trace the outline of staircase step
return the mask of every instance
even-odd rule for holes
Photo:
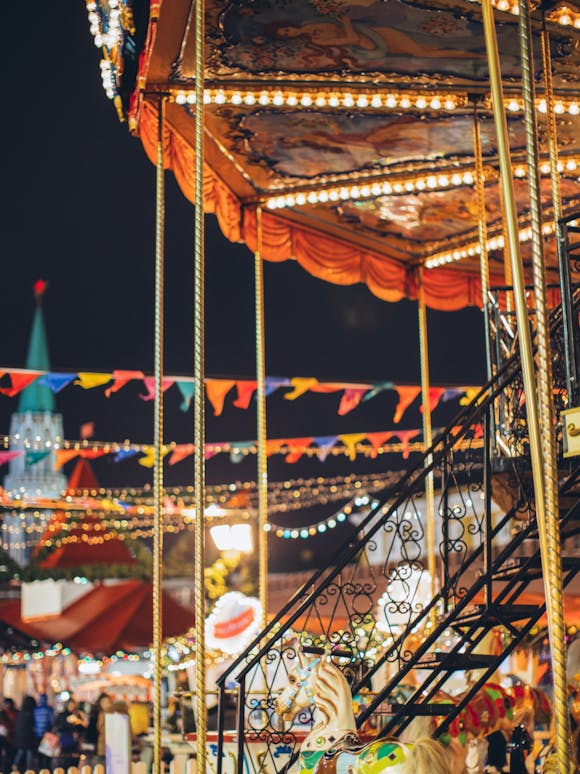
[[[540,555],[530,557],[513,557],[503,564],[502,567],[493,574],[493,580],[502,581],[508,580],[521,573],[522,580],[530,580],[542,578],[542,565]],[[580,570],[580,557],[571,557],[567,556],[562,558],[562,569],[565,571],[576,570]],[[521,569],[526,566],[525,570]]]
[[[455,707],[454,703],[414,703],[411,702],[407,703],[382,703],[376,711],[382,714],[390,715],[423,716],[437,717],[451,714]]]
[[[482,626],[490,623],[497,624],[501,624],[505,621],[514,622],[532,617],[538,610],[538,605],[508,604],[488,607],[484,604],[468,606],[455,620],[449,624],[454,628],[459,629],[481,622]]]
[[[484,668],[497,665],[497,657],[489,654],[465,653],[459,653],[451,654],[444,652],[432,652],[424,655],[417,663],[417,668],[428,669],[440,669],[444,663],[444,670],[454,671]]]

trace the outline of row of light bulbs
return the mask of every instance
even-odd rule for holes
[[[466,170],[446,173],[413,175],[404,180],[394,181],[387,180],[373,183],[315,189],[305,192],[291,193],[270,198],[265,201],[266,207],[271,210],[322,203],[336,203],[341,201],[362,200],[385,195],[403,195],[416,192],[445,190],[466,185],[473,186],[475,170],[471,168]],[[580,159],[572,157],[558,163],[559,173],[574,174],[580,164]],[[527,176],[527,166],[517,163],[513,168],[513,175],[519,179]],[[544,175],[550,174],[550,164],[545,162],[540,165],[540,172]],[[495,169],[487,169],[486,179],[497,179],[497,174]]]
[[[482,253],[480,244],[472,244],[454,250],[437,253],[425,262],[425,268],[432,269],[447,264],[453,263],[463,259],[478,256]],[[498,235],[487,240],[486,245],[486,250],[492,252],[504,248],[504,239],[503,235]],[[528,226],[519,230],[519,242],[523,243],[531,241],[532,237],[532,228]],[[553,222],[543,223],[542,232],[544,236],[548,236],[554,233],[555,227]],[[572,221],[570,225],[576,225],[576,221]]]
[[[407,91],[372,92],[366,91],[298,91],[294,89],[271,89],[265,88],[258,91],[250,89],[205,88],[203,99],[205,105],[227,105],[252,107],[257,106],[266,107],[335,109],[339,108],[367,110],[376,110],[431,111],[435,112],[444,111],[449,113],[470,108],[470,102],[467,92],[445,93],[427,93]],[[554,114],[580,115],[580,103],[579,99],[557,98],[554,102]],[[191,106],[196,104],[196,94],[194,90],[180,89],[170,92],[169,99],[179,105]],[[505,109],[514,113],[524,112],[523,97],[507,95],[504,99]],[[535,102],[537,111],[543,114],[547,113],[547,103],[545,98],[537,97]],[[486,95],[482,103],[485,110],[492,110],[491,95]]]
[[[468,105],[467,93],[455,94],[438,93],[427,95],[410,92],[399,92],[379,93],[375,92],[303,91],[264,88],[259,91],[221,88],[217,89],[207,88],[204,92],[204,104],[208,105],[261,106],[319,108],[330,108],[389,109],[446,111],[450,112]],[[178,105],[194,105],[196,101],[195,91],[181,89],[172,93],[170,98]]]

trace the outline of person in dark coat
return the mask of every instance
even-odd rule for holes
[[[51,731],[54,723],[54,711],[52,707],[48,705],[46,694],[40,694],[36,708],[34,710],[34,725],[35,735],[37,739],[38,744],[45,733]],[[49,768],[51,759],[48,756],[38,753],[39,764],[40,768]]]
[[[88,726],[88,719],[85,713],[78,707],[77,703],[74,699],[70,698],[67,702],[63,711],[56,716],[55,723],[55,732],[58,734],[61,751],[57,764],[58,767],[66,768],[77,765],[80,757],[79,747],[79,743],[81,735]]]
[[[13,763],[15,751],[15,732],[16,710],[14,699],[8,697],[3,700],[0,712],[0,760],[5,770],[10,771]]]
[[[28,695],[24,697],[21,709],[16,715],[15,726],[15,740],[16,754],[14,760],[14,766],[19,770],[30,770],[33,765],[33,759],[37,744],[37,738],[35,733],[34,720],[34,711],[36,707],[36,702],[33,697]]]

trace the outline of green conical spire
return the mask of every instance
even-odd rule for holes
[[[26,369],[42,371],[50,371],[50,366],[48,348],[42,305],[42,297],[47,284],[40,280],[34,286],[36,305],[26,362]],[[54,412],[56,407],[53,393],[50,388],[41,384],[36,380],[21,393],[17,412],[22,413],[27,411],[34,412]]]

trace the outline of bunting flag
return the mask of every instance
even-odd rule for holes
[[[46,458],[51,454],[50,450],[46,451],[34,450],[26,450],[26,459],[25,463],[26,467],[30,467],[36,464],[42,460]]]
[[[342,416],[348,413],[358,406],[367,391],[365,388],[349,388],[344,391],[338,409],[338,414]]]
[[[435,387],[430,387],[428,394],[429,409],[431,413],[436,409],[443,396],[445,392],[445,388]],[[424,414],[424,408],[422,404],[420,407],[420,412]]]
[[[138,460],[139,464],[145,467],[149,468],[153,468],[155,461],[155,446],[146,446],[142,448],[143,456]],[[161,458],[163,459],[167,454],[169,450],[165,445],[161,450]]]
[[[47,373],[40,377],[39,384],[50,388],[53,393],[58,393],[77,378],[77,374],[73,373]]]
[[[283,446],[285,446],[287,442],[287,439],[267,439],[266,444],[266,452],[267,458],[279,452]]]
[[[195,450],[195,444],[184,444],[176,446],[172,451],[171,457],[168,459],[169,465],[174,465],[184,459],[194,454]]]
[[[397,385],[389,381],[372,384],[337,382],[320,382],[316,377],[265,377],[265,395],[269,396],[281,388],[291,387],[284,395],[284,399],[293,401],[309,392],[322,394],[342,392],[337,411],[340,416],[346,415],[359,405],[388,390],[396,390],[398,397],[394,419],[395,424],[399,423],[405,412],[422,390],[418,385]],[[66,373],[35,371],[20,369],[0,368],[0,376],[10,376],[10,386],[0,388],[0,393],[9,397],[14,397],[36,379],[56,393],[72,383],[86,390],[108,385],[104,391],[106,398],[119,391],[132,380],[142,381],[147,392],[139,397],[148,401],[154,398],[154,378],[136,370],[115,370],[110,373],[90,372]],[[207,378],[205,384],[207,397],[213,408],[215,416],[220,416],[223,411],[226,397],[232,388],[236,387],[236,396],[232,403],[237,408],[246,409],[250,407],[257,385],[255,379],[227,379]],[[431,411],[442,401],[446,402],[459,397],[461,405],[467,405],[479,391],[478,387],[441,387],[430,388]],[[163,381],[164,391],[176,383],[182,396],[181,410],[189,411],[196,387],[190,377],[166,376]]]
[[[405,431],[397,431],[396,434],[401,442],[402,446],[402,455],[405,460],[409,457],[410,453],[409,447],[410,441],[420,435],[421,430],[409,430]]]
[[[348,452],[349,460],[354,461],[356,457],[356,445],[366,438],[366,433],[354,433],[352,434],[340,435],[339,438],[344,444]]]
[[[246,441],[244,442],[234,442],[229,444],[230,448],[230,461],[234,464],[238,464],[242,462],[248,452],[256,443],[252,441]]]
[[[11,450],[7,451],[0,451],[0,466],[8,463],[12,460],[23,455],[25,452],[18,450]]]
[[[265,382],[265,393],[266,397],[272,394],[281,387],[290,386],[290,380],[286,378],[266,377]]]
[[[223,410],[224,401],[227,394],[234,386],[237,383],[233,380],[226,380],[208,379],[206,382],[206,395],[213,408],[215,416],[220,416]]]
[[[334,435],[332,436],[314,437],[313,440],[318,447],[319,448],[318,457],[320,461],[324,462],[331,450],[336,444],[338,440],[338,435]]]
[[[147,392],[144,396],[142,393],[139,397],[145,401],[149,401],[154,400],[156,392],[156,381],[155,377],[146,377],[143,381]],[[162,381],[162,392],[164,393],[174,384],[174,380],[170,378],[164,378]]]
[[[117,392],[132,380],[137,379],[145,379],[143,372],[139,371],[115,370],[112,372],[113,384],[106,389],[105,392],[106,397],[110,397],[110,395]]]
[[[294,400],[307,392],[317,385],[319,384],[317,379],[312,377],[292,377],[290,382],[293,389],[284,395],[285,400]]]
[[[406,410],[413,402],[420,393],[421,391],[421,387],[415,386],[395,386],[395,389],[398,395],[398,400],[393,421],[396,425],[400,422]]]
[[[129,458],[136,456],[140,451],[137,449],[121,449],[115,453],[114,460],[117,463]]]
[[[379,394],[385,391],[395,389],[394,383],[390,382],[383,382],[375,385],[365,394],[362,400],[365,402],[369,400]]]
[[[313,441],[313,437],[306,437],[304,438],[300,438],[292,439],[292,442],[288,444],[289,453],[285,456],[285,462],[291,464],[297,462],[304,454]]]
[[[236,381],[237,397],[233,402],[233,405],[241,409],[248,409],[253,396],[257,388],[257,381]]]
[[[371,444],[373,448],[373,452],[370,456],[375,459],[378,455],[378,451],[381,446],[394,435],[394,431],[386,431],[384,432],[374,432],[366,434],[366,438]]]
[[[185,412],[189,410],[191,403],[195,393],[195,386],[194,382],[188,381],[176,381],[176,384],[180,392],[182,397],[182,401],[180,405],[180,409]]]
[[[40,376],[40,372],[29,372],[21,373],[15,372],[10,374],[11,386],[0,388],[0,393],[9,397],[13,397],[17,395]]]
[[[82,372],[77,374],[77,377],[73,384],[78,385],[84,389],[92,389],[106,384],[111,380],[112,376],[111,374],[107,374],[88,372]]]

